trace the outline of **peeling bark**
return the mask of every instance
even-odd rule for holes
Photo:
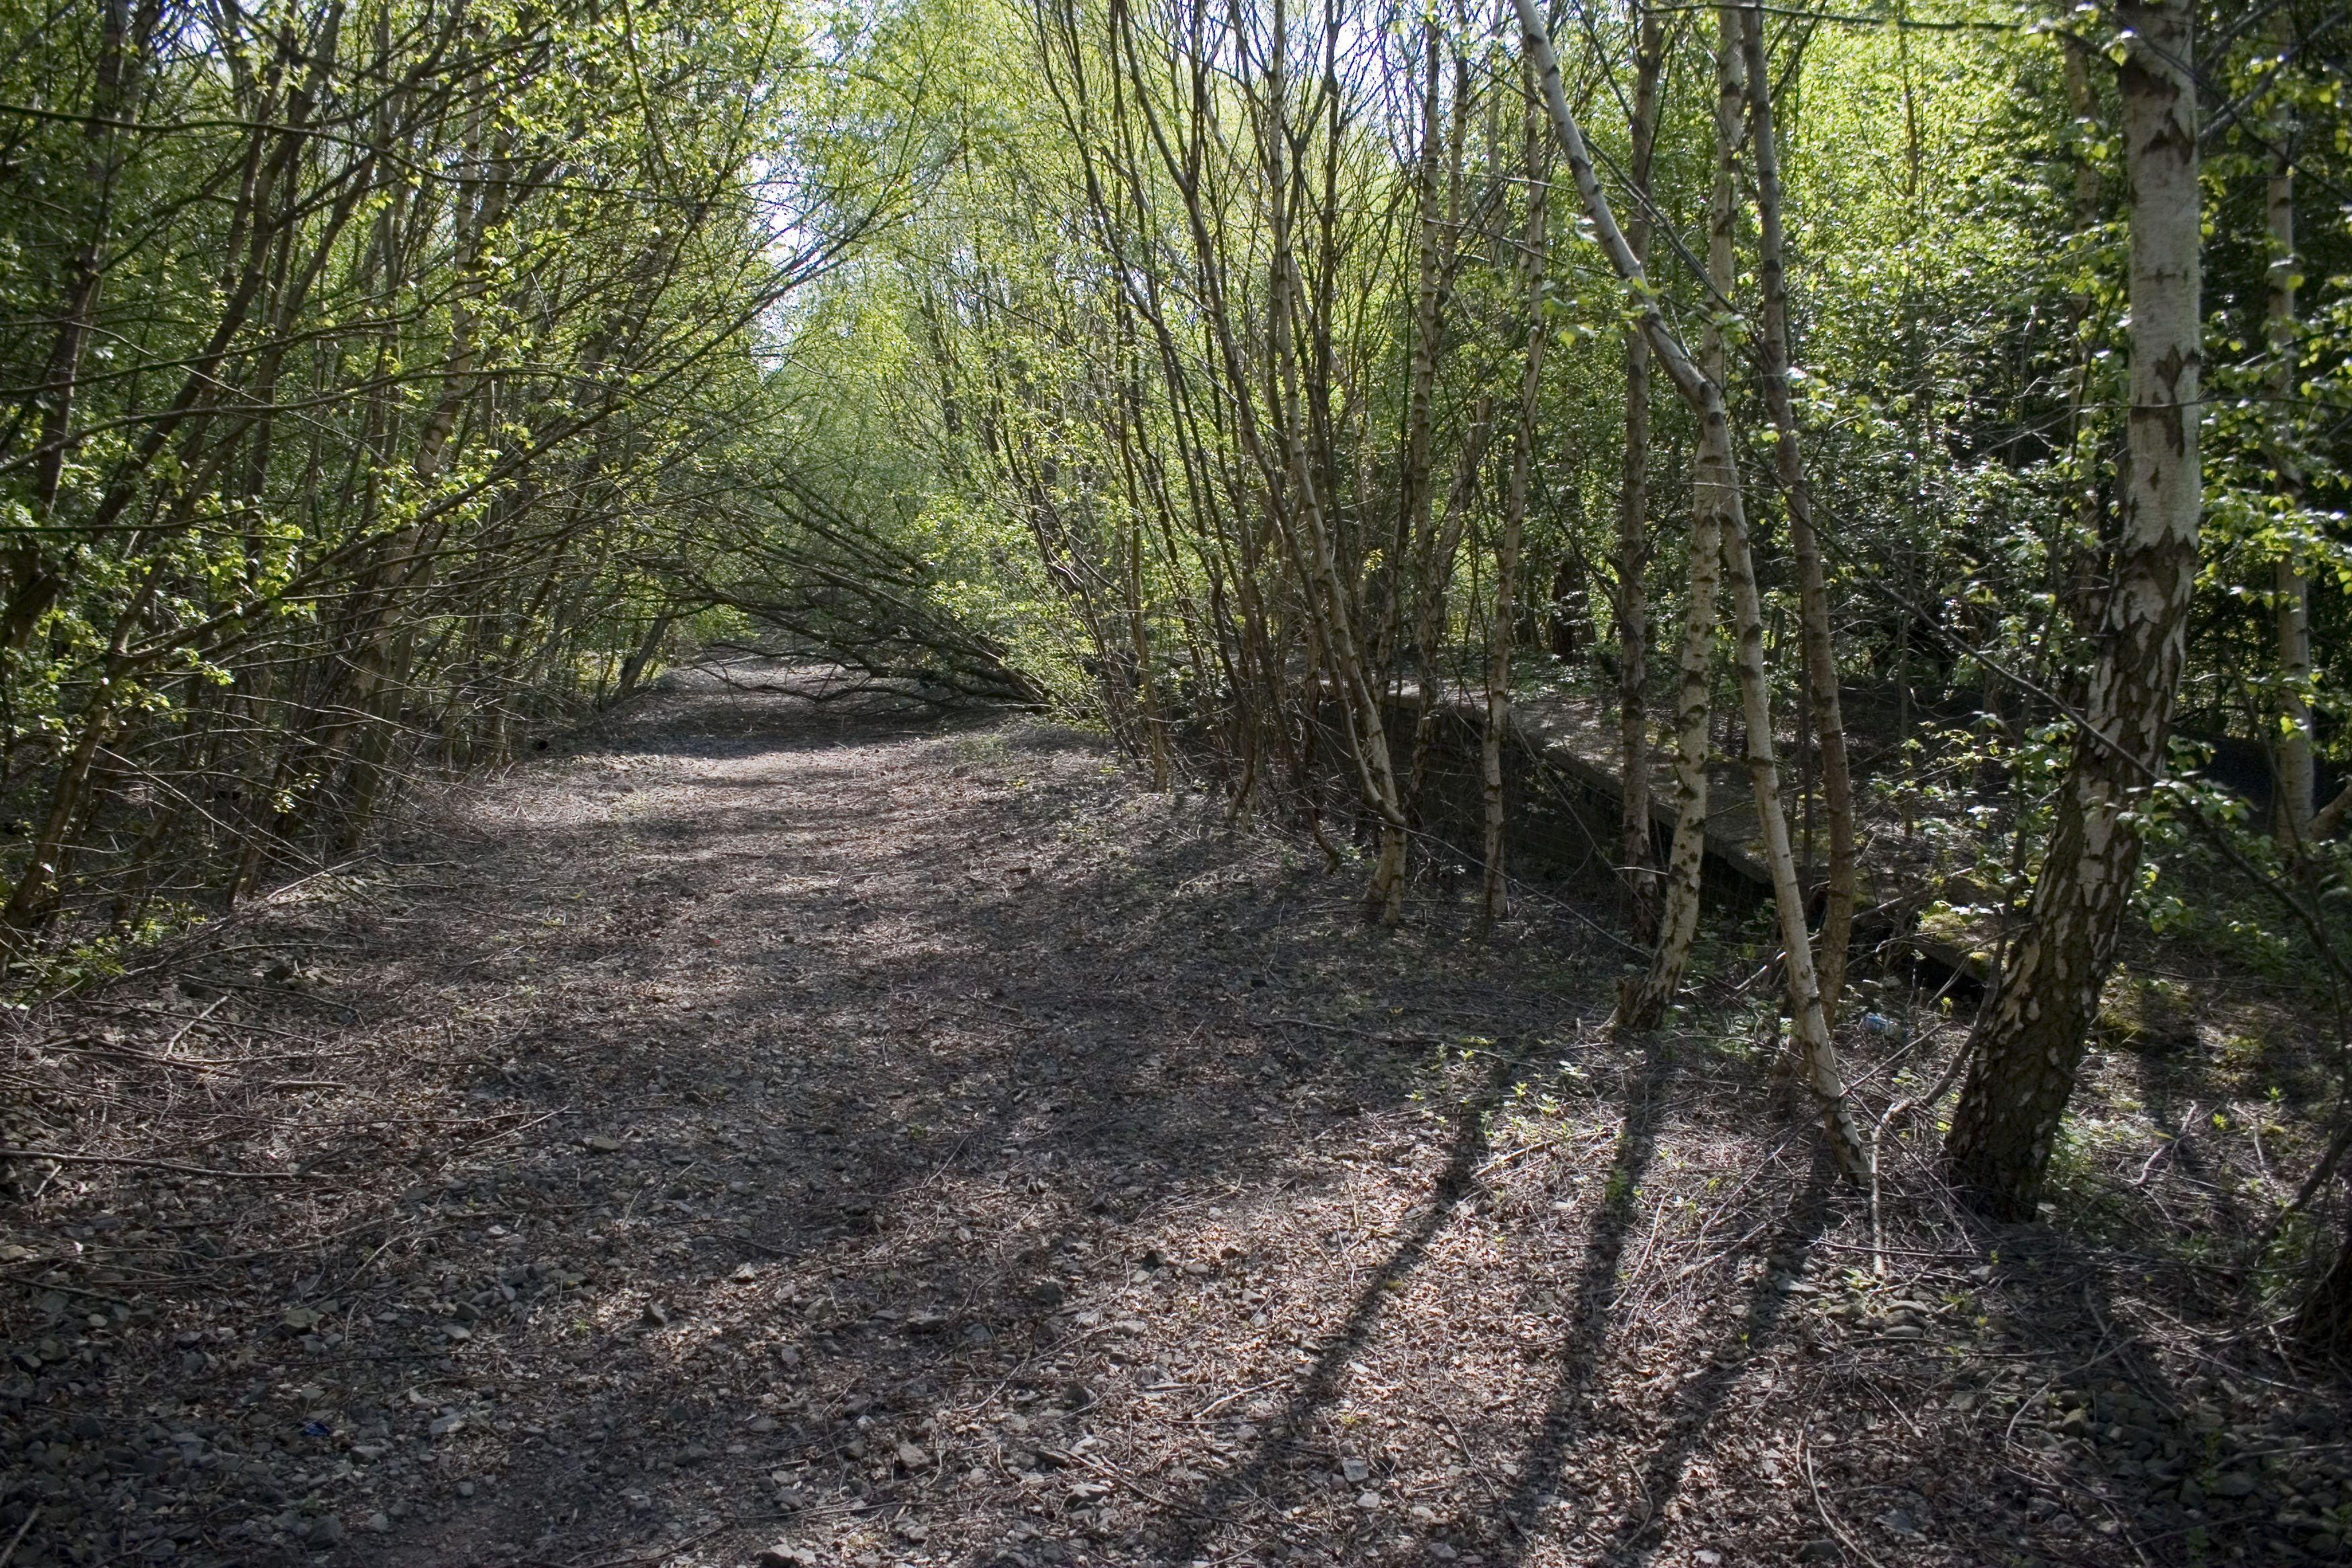
[[[2118,72],[2129,195],[2129,425],[2119,489],[2122,513],[2113,572],[2066,784],[2024,937],[2011,953],[1946,1142],[1955,1177],[1994,1216],[2020,1220],[2034,1215],[2065,1107],[2073,1090],[2138,864],[2141,844],[2130,816],[2162,768],[2197,567],[2201,481],[2199,447],[2200,327],[2199,156],[2190,64],[2192,11],[2185,0],[2121,5],[2128,48]]]
[[[1649,783],[1651,743],[1647,709],[1649,619],[1644,578],[1649,558],[1648,511],[1650,351],[1643,328],[1633,324],[1624,333],[1626,414],[1615,558],[1620,772],[1622,785],[1619,858],[1637,941],[1653,940],[1659,927],[1660,886],[1654,855]],[[1625,237],[1635,264],[1645,266],[1651,227],[1647,209],[1664,58],[1663,29],[1655,8],[1640,8],[1629,178],[1634,202]]]
[[[1819,758],[1829,843],[1826,900],[1816,949],[1819,988],[1825,1018],[1833,1025],[1848,958],[1858,884],[1858,862],[1852,786],[1827,588],[1790,387],[1790,354],[1780,175],[1761,5],[1753,0],[1741,7],[1759,218],[1759,278],[1762,333],[1758,353],[1764,398],[1775,427],[1777,475],[1787,510],[1790,549],[1797,568],[1802,647],[1811,734]]]

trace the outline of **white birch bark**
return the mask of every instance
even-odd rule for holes
[[[1790,1002],[1801,1057],[1839,1163],[1850,1176],[1860,1177],[1867,1163],[1849,1110],[1820,999],[1787,822],[1780,807],[1762,651],[1761,616],[1747,542],[1737,466],[1727,459],[1717,468],[1715,481],[1725,530],[1720,542],[1733,567],[1735,610],[1739,634],[1739,669],[1748,738],[1748,762],[1783,937]],[[1593,173],[1590,154],[1568,102],[1548,35],[1531,0],[1514,0],[1553,122],[1598,242],[1633,294],[1653,351],[1679,392],[1699,415],[1703,447],[1728,455],[1732,450],[1721,378],[1706,374],[1667,327]],[[1734,6],[1718,7],[1718,175],[1735,152],[1744,97],[1739,87],[1739,22]],[[1709,266],[1727,275],[1728,220]]]
[[[2129,198],[2128,437],[2117,485],[2122,514],[2073,758],[2024,937],[2012,952],[1956,1110],[1946,1147],[1957,1181],[1998,1218],[2032,1218],[2112,961],[2142,847],[2132,816],[2161,773],[2197,570],[2201,485],[2199,438],[2201,352],[2199,157],[2191,57],[2193,9],[2188,0],[2153,0],[2119,5],[2126,52],[2117,73]]]
[[[1643,330],[1638,323],[1624,331],[1626,413],[1615,557],[1620,772],[1622,785],[1619,856],[1636,941],[1649,942],[1656,936],[1661,892],[1654,859],[1650,803],[1651,740],[1647,707],[1649,614],[1647,602],[1650,349]],[[1634,205],[1627,229],[1627,246],[1637,265],[1645,266],[1650,226],[1647,208],[1664,65],[1663,28],[1655,7],[1638,6],[1636,78],[1631,127],[1630,181]]]
[[[1776,431],[1776,466],[1788,516],[1790,549],[1798,574],[1802,651],[1811,710],[1800,722],[1810,721],[1821,763],[1822,793],[1830,840],[1826,899],[1815,961],[1824,1016],[1833,1025],[1848,956],[1859,873],[1852,786],[1826,584],[1790,387],[1790,353],[1778,153],[1760,0],[1742,5],[1742,35],[1759,213],[1759,287],[1762,329],[1759,379]]]

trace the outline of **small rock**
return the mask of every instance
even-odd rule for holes
[[[1350,1484],[1360,1484],[1369,1478],[1369,1464],[1360,1458],[1347,1458],[1342,1460],[1341,1468],[1344,1479]]]
[[[929,1463],[929,1457],[922,1448],[911,1442],[903,1441],[898,1444],[896,1451],[898,1461],[910,1469],[919,1468]]]
[[[466,1425],[465,1417],[459,1415],[452,1414],[438,1417],[431,1423],[428,1429],[431,1436],[438,1438],[453,1436],[463,1430]]]
[[[773,1417],[762,1415],[755,1417],[747,1423],[747,1429],[754,1433],[766,1434],[778,1430],[780,1425]]]
[[[2210,1495],[2225,1498],[2237,1499],[2252,1495],[2257,1488],[2256,1479],[2251,1474],[2243,1471],[2224,1472],[2215,1479],[2209,1489]]]
[[[621,1141],[610,1136],[598,1134],[583,1138],[583,1145],[591,1152],[606,1153],[618,1152],[622,1147]]]
[[[1358,1495],[1355,1500],[1356,1506],[1366,1510],[1374,1510],[1381,1506],[1381,1496],[1375,1490],[1367,1489]]]
[[[369,1515],[360,1522],[359,1528],[373,1533],[385,1533],[391,1530],[391,1521],[384,1512],[379,1510]]]
[[[1908,1538],[1918,1538],[1921,1533],[1911,1515],[1902,1510],[1896,1510],[1881,1516],[1879,1522],[1895,1534]]]
[[[758,1568],[820,1568],[821,1560],[817,1553],[809,1548],[788,1542],[778,1542],[764,1549],[757,1559]]]
[[[443,1326],[442,1331],[451,1342],[462,1343],[469,1341],[472,1336],[472,1330],[463,1324],[452,1322]]]
[[[647,1303],[641,1315],[641,1322],[649,1327],[667,1327],[672,1320],[671,1311],[665,1304],[656,1301]]]
[[[975,1322],[968,1326],[963,1332],[962,1339],[968,1345],[983,1346],[992,1342],[994,1335],[986,1324]]]
[[[1831,1563],[1842,1561],[1844,1555],[1843,1545],[1833,1538],[1819,1538],[1807,1542],[1799,1550],[1798,1558],[1802,1562]]]
[[[337,1515],[329,1514],[313,1521],[305,1533],[306,1544],[313,1551],[326,1550],[339,1543],[344,1537],[344,1526]]]

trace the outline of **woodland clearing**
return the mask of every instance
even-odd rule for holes
[[[1026,717],[824,705],[678,681],[503,774],[456,786],[391,826],[377,854],[260,900],[134,973],[9,1018],[7,1142],[79,1156],[19,1162],[0,1256],[7,1337],[0,1487],[35,1504],[7,1562],[278,1564],[1228,1563],[2273,1563],[2336,1557],[2347,1460],[2341,1400],[2301,1384],[2207,1238],[2258,1226],[2263,1142],[2309,1135],[2242,1111],[2219,1054],[2157,1028],[2095,1057],[2077,1124],[2131,1126],[2117,1168],[2094,1137],[2062,1162],[2052,1218],[2007,1227],[1971,1218],[1942,1188],[1932,1135],[1887,1136],[1881,1213],[1835,1176],[1811,1119],[1768,1117],[1769,1050],[1727,981],[1645,1041],[1615,1044],[1597,1028],[1627,954],[1571,906],[1528,893],[1516,919],[1482,934],[1476,879],[1421,880],[1402,928],[1367,925],[1355,883],[1282,830],[1229,826],[1215,797],[1146,793],[1096,738]],[[1874,1108],[1938,1068],[1958,1035],[1928,1016],[1916,1039],[1843,1029],[1858,1096]]]

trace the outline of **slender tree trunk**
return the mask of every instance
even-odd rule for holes
[[[1650,349],[1643,329],[1636,323],[1624,331],[1626,414],[1615,557],[1616,601],[1613,606],[1619,652],[1618,691],[1622,799],[1619,858],[1636,941],[1651,941],[1658,931],[1661,892],[1654,863],[1650,798],[1651,741],[1647,706],[1649,618],[1644,580],[1649,557],[1648,512]],[[1651,226],[1647,207],[1664,56],[1663,30],[1657,10],[1638,3],[1638,38],[1629,178],[1633,198],[1626,234],[1635,264],[1645,266]]]
[[[2273,608],[2283,721],[2275,751],[2276,775],[2275,833],[2290,853],[2300,850],[2315,816],[2316,790],[2310,692],[2312,674],[2309,580],[2291,546],[2273,566]],[[2294,218],[2294,126],[2291,122],[2273,131],[2273,159],[2266,195],[2271,255],[2267,278],[2266,327],[2273,361],[2271,371],[2273,459],[2283,500],[2291,516],[2302,510],[2305,483],[2294,449],[2292,407],[2297,371],[2296,291],[2297,248]],[[2283,30],[2292,24],[2284,10],[2277,18]]]
[[[1748,0],[1741,11],[1759,225],[1758,273],[1761,305],[1760,381],[1776,432],[1776,465],[1788,515],[1790,546],[1797,571],[1811,736],[1817,750],[1830,842],[1826,901],[1819,936],[1817,966],[1823,1015],[1833,1026],[1848,956],[1859,878],[1852,787],[1827,589],[1790,387],[1790,350],[1781,211],[1781,188],[1760,0]]]
[[[1808,900],[1801,882],[1780,791],[1761,602],[1733,456],[1727,447],[1717,458],[1722,468],[1721,538],[1733,598],[1736,683],[1741,699],[1746,763],[1780,926],[1794,1043],[1803,1079],[1813,1094],[1834,1152],[1849,1177],[1866,1175],[1866,1160],[1840,1076],[1807,923]],[[1736,150],[1748,89],[1742,9],[1727,4],[1717,8],[1719,180],[1735,171]],[[1729,298],[1736,278],[1733,245],[1737,192],[1718,189],[1717,219],[1710,234],[1710,268],[1717,293]],[[1717,387],[1726,384],[1728,355],[1718,331],[1707,342],[1706,363]],[[1793,428],[1783,426],[1783,441],[1793,442]],[[1769,135],[1769,115],[1757,128]],[[1769,82],[1759,84],[1769,98]]]
[[[1632,295],[1656,360],[1699,417],[1703,450],[1723,454],[1714,469],[1717,506],[1725,524],[1719,547],[1733,571],[1740,682],[1748,733],[1748,757],[1783,934],[1790,998],[1801,1054],[1840,1164],[1852,1176],[1867,1163],[1847,1109],[1816,981],[1786,819],[1780,807],[1763,658],[1760,605],[1749,555],[1721,381],[1705,374],[1665,324],[1640,264],[1619,229],[1567,99],[1548,34],[1532,0],[1514,0],[1528,47],[1534,59],[1551,119],[1596,238]],[[1718,177],[1733,164],[1742,110],[1739,19],[1735,6],[1718,8]],[[1718,188],[1709,268],[1729,279],[1730,195]],[[1699,731],[1705,742],[1705,710],[1701,708]]]
[[[2026,933],[2011,954],[1955,1114],[1946,1147],[1958,1182],[2000,1218],[2032,1217],[2096,1010],[2138,863],[2141,844],[2131,815],[2161,770],[2196,574],[2201,484],[2199,453],[2200,319],[2199,159],[2191,62],[2193,9],[2186,0],[2121,5],[2127,50],[2118,71],[2126,164],[2129,185],[2129,419],[2114,564],[2079,731]]]
[[[1407,564],[1428,544],[1436,342],[1440,321],[1441,257],[1447,224],[1441,205],[1440,175],[1444,164],[1444,121],[1440,114],[1441,34],[1433,11],[1423,28],[1422,140],[1416,172],[1419,241],[1406,393],[1406,426],[1398,489],[1398,513],[1381,577],[1388,585],[1380,626],[1404,624],[1403,596],[1418,587]],[[1433,648],[1414,649],[1423,672],[1435,657]],[[1376,646],[1368,651],[1379,664],[1382,650]],[[1399,668],[1403,661],[1398,658],[1381,668]],[[1374,644],[1389,639],[1375,632]]]
[[[84,243],[76,251],[59,304],[58,330],[40,381],[34,485],[34,514],[45,524],[54,521],[71,436],[78,382],[107,269],[107,251],[111,237],[121,125],[134,107],[149,38],[158,16],[151,5],[142,5],[134,20],[128,0],[107,0],[100,26],[100,42],[87,136],[85,183],[91,207]],[[22,647],[68,581],[72,560],[52,561],[43,552],[37,533],[6,552],[6,605],[0,612],[0,646]]]
[[[1669,858],[1657,945],[1647,974],[1622,986],[1612,1026],[1622,1032],[1655,1027],[1678,990],[1687,970],[1698,921],[1707,805],[1711,703],[1718,619],[1717,601],[1726,527],[1740,503],[1729,419],[1703,420],[1694,464],[1693,524],[1689,551],[1684,628],[1677,678],[1676,822]],[[1709,205],[1709,274],[1714,293],[1728,298],[1735,277],[1733,247],[1738,205],[1738,153],[1744,111],[1741,61],[1737,31],[1718,40],[1715,181]],[[1721,395],[1727,360],[1722,307],[1710,300],[1698,366],[1700,376]]]
[[[618,705],[633,695],[646,668],[655,659],[674,619],[674,613],[665,611],[656,616],[624,662],[619,672],[614,704]]]
[[[1151,767],[1154,792],[1166,793],[1171,780],[1171,763],[1165,718],[1159,698],[1153,668],[1143,595],[1142,542],[1143,518],[1139,508],[1130,508],[1125,522],[1127,540],[1125,584],[1130,653],[1135,664],[1139,719]]]
[[[1268,404],[1283,445],[1284,469],[1278,475],[1290,504],[1272,508],[1276,520],[1295,522],[1292,548],[1339,695],[1364,802],[1377,820],[1378,850],[1364,904],[1368,917],[1391,927],[1402,922],[1405,874],[1405,816],[1382,712],[1382,692],[1373,679],[1350,613],[1352,595],[1340,574],[1322,484],[1323,471],[1310,448],[1311,411],[1301,389],[1299,331],[1310,307],[1293,238],[1286,82],[1283,73],[1284,22],[1277,5],[1266,102],[1266,130],[1264,149],[1272,256],[1268,281]]]
[[[1529,195],[1522,259],[1527,289],[1527,333],[1516,432],[1496,559],[1496,578],[1481,753],[1485,811],[1483,917],[1490,925],[1509,913],[1505,865],[1505,812],[1503,750],[1511,720],[1510,684],[1516,580],[1518,576],[1522,531],[1526,514],[1548,328],[1544,317],[1548,230],[1548,160],[1543,156],[1542,124],[1530,71],[1525,82],[1524,156]]]
[[[89,799],[99,757],[116,723],[118,701],[135,662],[125,652],[152,601],[164,567],[160,563],[151,568],[114,626],[102,671],[82,711],[75,718],[81,730],[64,760],[25,867],[0,913],[0,947],[13,950],[46,914],[56,895],[69,847],[68,837]]]
[[[1447,586],[1493,427],[1494,397],[1483,391],[1473,403],[1471,428],[1461,447],[1455,474],[1433,544],[1418,566],[1423,577],[1416,590],[1418,645],[1425,650],[1436,650],[1444,637]],[[1412,811],[1423,789],[1441,714],[1444,688],[1442,661],[1425,656],[1421,671],[1421,700],[1404,794],[1407,811]]]

